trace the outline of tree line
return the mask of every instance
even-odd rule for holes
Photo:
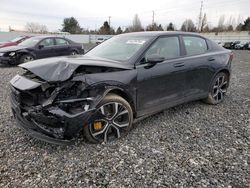
[[[115,30],[114,28],[109,25],[108,21],[104,21],[103,25],[99,29],[91,30],[82,28],[79,23],[77,19],[73,17],[64,18],[61,31],[63,32],[67,32],[71,34],[93,34],[112,35],[124,33],[143,31],[174,31],[178,30],[173,22],[171,22],[165,27],[158,23],[154,22],[144,27],[142,25],[139,17],[137,13],[134,17],[130,26],[123,28],[119,27]],[[250,31],[250,17],[243,21],[239,16],[237,23],[232,15],[226,22],[224,15],[220,16],[218,22],[218,26],[214,27],[210,25],[207,19],[206,13],[202,15],[197,27],[192,19],[188,19],[184,20],[179,30],[183,31],[192,32],[213,32],[236,31]],[[34,23],[27,23],[25,27],[27,31],[32,32],[37,32],[44,33],[48,32],[46,26]]]

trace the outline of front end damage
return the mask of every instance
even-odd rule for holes
[[[91,86],[91,88],[86,84],[84,76],[80,76],[67,81],[61,82],[49,83],[43,80],[32,73],[28,71],[24,74],[15,76],[11,81],[11,108],[18,125],[26,131],[30,135],[44,141],[57,144],[67,144],[71,143],[83,127],[92,121],[94,117],[99,116],[96,113],[96,106],[102,99],[105,94],[108,90],[108,87],[103,84],[95,88],[95,86]]]
[[[136,72],[130,65],[126,65],[115,61],[99,58],[98,59],[91,57],[82,56],[78,57],[66,57],[42,59],[18,65],[26,71],[24,74],[15,76],[10,82],[11,92],[11,108],[19,126],[32,136],[44,141],[57,144],[65,144],[70,143],[75,140],[83,127],[94,121],[95,118],[102,118],[102,115],[98,113],[96,109],[98,104],[109,91],[123,84],[131,88],[123,88],[132,92],[132,96],[135,91],[135,84],[131,84],[135,81],[136,76]]]

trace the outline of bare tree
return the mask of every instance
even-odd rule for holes
[[[224,26],[225,19],[225,15],[221,15],[218,22],[218,31],[220,32],[225,30],[225,24]]]
[[[242,24],[243,22],[243,17],[240,15],[239,14],[237,20],[236,25]]]
[[[204,29],[207,25],[207,19],[206,12],[203,16],[201,23],[201,26],[200,30],[202,33]]]
[[[238,16],[235,26],[236,24],[235,30],[237,31],[241,31],[242,29],[243,23],[242,25],[243,21],[243,17],[240,15],[238,15]]]
[[[210,32],[210,28],[208,24],[203,28],[203,32]]]
[[[26,23],[25,27],[26,31],[33,33],[46,33],[48,32],[47,27],[47,26],[42,24],[31,22],[27,22],[29,23]]]
[[[181,27],[181,30],[184,31],[191,32],[195,32],[196,30],[196,28],[192,20],[190,19],[188,19],[184,21]]]
[[[135,32],[138,31],[142,31],[143,30],[140,19],[139,18],[138,14],[137,13],[134,17],[131,29],[131,31]]]
[[[43,33],[48,33],[48,30],[46,25],[40,25],[40,27],[39,32],[45,34]]]
[[[231,15],[227,21],[227,22],[226,26],[229,27],[229,26],[233,26],[234,29],[236,27],[236,23],[235,19],[233,15]]]

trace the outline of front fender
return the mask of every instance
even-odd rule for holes
[[[24,49],[17,51],[17,53],[19,59],[22,55],[26,54],[30,55],[34,57],[34,59],[36,59],[36,55],[33,51],[25,50],[27,49]]]

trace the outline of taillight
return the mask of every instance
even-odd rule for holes
[[[231,63],[234,55],[233,52],[230,52],[230,56],[228,62],[228,64],[231,68]]]
[[[230,54],[230,60],[232,60],[234,55],[232,51]]]

